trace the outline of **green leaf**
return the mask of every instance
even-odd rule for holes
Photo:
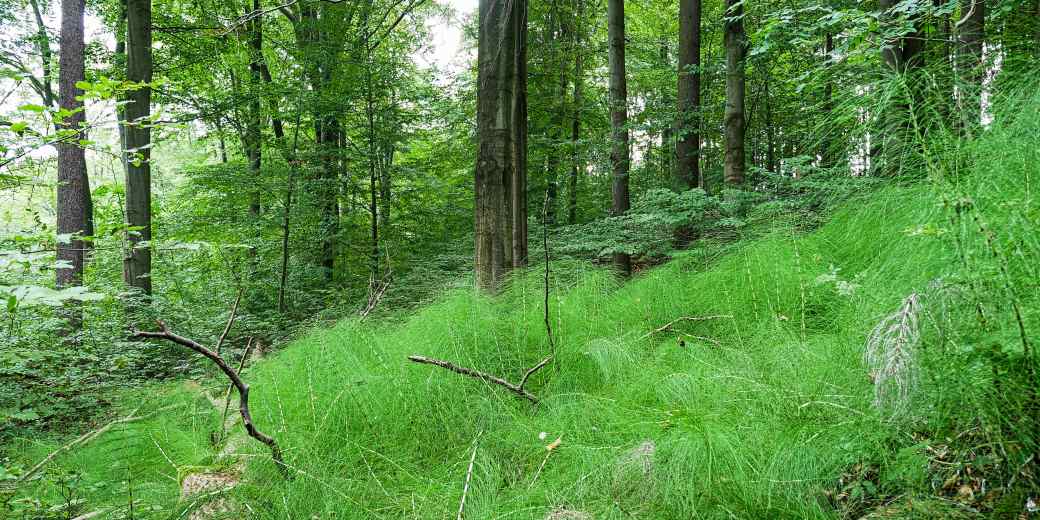
[[[28,127],[28,123],[20,121],[13,123],[10,127],[11,131],[16,133],[20,133],[24,131]]]
[[[19,105],[18,110],[23,111],[27,111],[40,113],[44,112],[48,109],[42,105],[34,104],[24,104],[20,106]]]

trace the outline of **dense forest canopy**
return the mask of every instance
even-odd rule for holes
[[[213,447],[225,457],[237,394],[246,431],[276,463],[261,474],[286,479],[284,512],[250,487],[237,500],[257,517],[317,517],[329,500],[294,489],[303,474],[344,496],[390,504],[366,517],[404,517],[393,495],[414,484],[382,484],[383,463],[341,486],[320,480],[328,469],[298,451],[323,446],[325,431],[301,438],[282,413],[273,429],[269,394],[260,393],[256,425],[250,415],[245,370],[257,359],[327,325],[352,358],[312,366],[298,354],[323,342],[312,338],[257,367],[258,377],[291,402],[302,372],[335,379],[331,366],[370,378],[399,378],[378,352],[401,354],[411,347],[375,332],[383,325],[418,341],[454,341],[431,349],[453,362],[408,350],[412,362],[448,369],[425,377],[479,381],[527,404],[473,399],[473,412],[523,422],[518,406],[554,407],[553,395],[592,395],[603,389],[581,378],[597,363],[606,380],[657,358],[636,346],[664,340],[721,349],[732,339],[761,364],[783,364],[748,338],[790,337],[807,363],[863,364],[858,384],[806,392],[790,429],[833,424],[803,410],[819,401],[878,421],[881,450],[864,442],[798,476],[825,481],[810,489],[754,491],[798,503],[827,494],[805,509],[724,498],[678,500],[695,492],[670,484],[648,491],[614,474],[602,490],[563,495],[588,507],[528,496],[562,440],[550,443],[535,473],[501,474],[505,505],[477,501],[489,517],[533,503],[533,518],[685,518],[741,503],[739,518],[861,517],[921,494],[958,505],[922,516],[1035,515],[1040,500],[1036,434],[1040,419],[1037,205],[1034,193],[1040,101],[1040,0],[644,0],[0,0],[0,444],[0,511],[15,518],[134,517],[134,502],[84,490],[61,459],[123,422],[149,424],[169,414],[155,403],[128,406],[143,387],[188,403],[182,380],[221,386]],[[463,516],[474,466],[492,426],[463,431],[411,417],[421,439],[445,428],[469,460],[458,518]],[[620,457],[682,456],[685,437],[674,432],[671,445],[650,439]],[[392,423],[416,410],[384,403],[405,390],[387,385],[371,420]],[[627,409],[624,431],[639,431],[647,409],[692,404],[646,398]],[[887,481],[917,448],[928,451],[925,474]],[[322,389],[348,430],[369,429]],[[186,455],[187,432],[169,463],[179,470],[201,462]],[[34,467],[36,435],[62,447]],[[425,502],[410,518],[439,518],[455,512]],[[157,493],[155,515],[172,514],[180,500]],[[841,362],[817,335],[848,348],[860,349]],[[781,382],[741,375],[752,386],[786,391]],[[881,258],[884,250],[921,263],[914,275],[896,258]],[[684,421],[708,421],[707,416],[669,416],[667,430]],[[681,301],[703,313],[660,304],[658,299]],[[924,248],[904,245],[922,236],[937,242]],[[840,398],[863,396],[863,410]],[[422,468],[420,453],[402,465]],[[374,481],[386,497],[370,498]]]

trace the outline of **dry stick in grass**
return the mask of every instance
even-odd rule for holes
[[[483,432],[481,431],[475,440],[466,475],[463,491],[460,502],[459,510],[457,516],[457,520],[463,520],[465,504],[469,489],[473,471],[477,449],[479,445],[479,439]]]
[[[496,376],[465,367],[460,366],[447,361],[415,355],[409,356],[409,360],[418,363],[435,365],[453,372],[471,377],[502,386],[521,397],[535,404],[539,403],[537,397],[525,390],[525,386],[531,376],[543,368],[552,361],[555,354],[555,348],[549,313],[549,294],[550,260],[548,244],[547,217],[548,194],[547,190],[546,202],[543,206],[543,244],[545,251],[544,298],[544,320],[550,351],[550,355],[526,371],[518,384],[513,384]]]
[[[514,384],[493,375],[457,365],[447,361],[419,356],[418,355],[407,356],[409,360],[417,363],[435,365],[453,372],[475,378],[490,383],[499,385],[507,389],[513,393],[533,403],[537,404],[539,399],[524,389],[523,385],[534,372],[543,367],[551,360],[551,357],[547,357],[526,372],[521,384]]]
[[[161,332],[136,331],[133,337],[140,338],[163,339],[183,346],[200,354],[209,359],[219,367],[237,389],[239,393],[240,403],[239,408],[244,427],[249,435],[270,448],[273,460],[286,479],[291,479],[291,475],[283,459],[282,452],[275,439],[258,430],[252,422],[248,402],[249,386],[243,382],[236,371],[228,365],[223,358],[211,350],[193,340],[178,335],[172,332],[162,320],[157,320]]]
[[[221,439],[224,439],[227,435],[227,415],[229,410],[231,393],[234,387],[234,384],[229,384],[225,396],[225,404],[222,416],[221,426],[222,428]],[[251,336],[247,341],[247,345],[240,362],[240,363],[237,371],[240,375],[250,355],[253,345],[253,339]]]
[[[180,405],[169,406],[141,416],[135,416],[139,407],[123,418],[112,421],[97,429],[82,435],[76,439],[54,451],[22,475],[15,481],[15,485],[20,485],[32,478],[37,474],[59,455],[74,448],[87,443],[99,437],[117,425],[129,423],[143,420],[164,411],[177,407]]]
[[[733,315],[712,315],[710,316],[684,316],[671,321],[640,337],[640,340],[645,339],[655,334],[669,330],[674,325],[679,322],[686,321],[705,321],[717,319],[732,319]]]
[[[215,348],[216,355],[220,355],[223,344],[236,318],[237,310],[244,291],[240,288],[238,292],[230,313],[229,318],[223,331],[219,338]]]

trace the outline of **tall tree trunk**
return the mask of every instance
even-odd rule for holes
[[[679,60],[678,103],[680,138],[676,146],[679,184],[689,188],[703,186],[699,165],[700,145],[700,50],[701,0],[679,0]]]
[[[39,4],[39,0],[30,0],[30,4],[32,8],[37,28],[37,33],[35,37],[35,42],[37,49],[40,54],[42,67],[41,87],[41,95],[45,105],[49,108],[53,108],[57,100],[54,95],[53,90],[52,54],[50,46],[50,41]]]
[[[609,77],[609,91],[612,131],[611,163],[612,167],[612,199],[611,214],[616,216],[624,214],[630,207],[629,178],[630,165],[628,120],[627,111],[627,85],[625,55],[625,23],[624,0],[608,0]],[[614,253],[613,258],[615,268],[624,276],[631,275],[631,259],[627,253]]]
[[[729,184],[742,184],[746,176],[745,141],[745,101],[746,79],[745,69],[746,41],[743,23],[743,0],[726,0],[726,7],[724,33],[724,44],[726,51],[726,97],[724,121],[725,131],[725,148],[724,181]]]
[[[958,42],[957,53],[959,108],[964,124],[963,128],[968,135],[976,134],[981,124],[982,106],[981,102],[985,72],[983,60],[983,49],[985,38],[985,28],[986,6],[985,0],[961,0],[962,18],[956,29]]]
[[[506,241],[502,234],[506,228],[504,221],[511,214],[505,204],[507,192],[504,179],[511,178],[516,167],[514,163],[514,115],[516,109],[514,95],[514,77],[517,66],[515,9],[506,9],[506,3],[493,0],[479,0],[477,128],[478,150],[475,171],[475,207],[474,212],[475,254],[475,277],[478,288],[488,291],[497,290],[506,270],[504,249]],[[514,195],[520,190],[512,189]]]
[[[515,10],[513,18],[515,44],[513,64],[512,137],[512,160],[511,179],[505,183],[509,187],[508,214],[511,219],[510,233],[511,261],[512,267],[521,268],[528,265],[528,192],[527,171],[528,119],[527,86],[528,67],[527,60],[528,0],[514,0],[513,5]]]
[[[57,258],[59,265],[55,270],[57,288],[82,285],[86,254],[87,244],[82,238],[93,234],[91,214],[92,208],[84,149],[78,144],[79,140],[86,139],[85,116],[81,90],[75,84],[84,80],[84,0],[61,0],[61,26],[59,68],[59,108],[72,112],[60,124],[61,131],[76,133],[75,138],[63,139],[58,143],[57,210]],[[71,328],[78,329],[81,322],[77,311],[69,319]]]
[[[833,85],[833,79],[831,71],[832,56],[834,49],[833,33],[829,32],[825,35],[824,42],[824,70],[826,75],[824,89],[824,95],[823,108],[828,120],[832,120],[834,116]],[[824,168],[832,168],[835,164],[835,149],[836,145],[829,131],[826,131],[821,143],[820,156],[821,166]],[[827,123],[826,128],[833,128],[833,125]],[[770,148],[772,145],[772,137],[770,137]],[[773,171],[772,166],[770,166],[770,171]]]
[[[150,241],[152,237],[151,220],[150,149],[151,143],[150,120],[150,85],[132,91],[129,96],[130,103],[125,106],[126,122],[127,167],[126,176],[126,224],[131,228],[127,231],[129,250],[124,261],[124,280],[130,286],[150,295],[152,291]],[[137,83],[151,83],[152,76],[151,0],[128,0],[127,7],[128,47],[127,80]]]
[[[899,172],[904,154],[908,152],[907,144],[910,139],[914,115],[912,111],[922,107],[921,87],[917,73],[923,64],[924,37],[921,31],[919,15],[912,19],[915,28],[914,32],[885,41],[881,51],[882,60],[893,73],[903,75],[909,90],[905,95],[896,96],[896,101],[879,116],[880,125],[876,132],[876,142],[872,135],[871,168],[876,174],[884,176],[896,176]],[[882,24],[891,25],[899,22],[898,15],[894,10],[900,0],[879,0]]]
[[[248,161],[249,169],[253,179],[249,188],[250,197],[249,212],[252,222],[257,223],[261,212],[261,193],[262,189],[260,181],[262,164],[262,132],[261,85],[262,75],[261,71],[262,55],[262,16],[255,16],[249,23],[250,32],[248,49],[249,53],[250,88],[244,146]],[[252,13],[261,13],[260,0],[253,0]]]
[[[583,42],[581,25],[583,14],[583,0],[575,0],[575,17],[577,21],[573,35],[574,75],[573,82],[571,140],[572,162],[568,188],[568,224],[577,224],[577,201],[578,181],[581,171],[585,168],[581,160],[583,156],[579,148],[581,125],[581,116],[584,106],[583,90],[584,78],[583,55],[585,51],[582,47]]]

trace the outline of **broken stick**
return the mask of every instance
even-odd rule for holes
[[[524,389],[525,384],[533,374],[549,363],[551,356],[544,359],[525,373],[520,384],[514,384],[496,376],[465,367],[459,366],[447,361],[419,356],[413,355],[408,357],[409,360],[417,363],[435,365],[453,372],[475,378],[490,383],[499,385],[507,389],[513,393],[536,404],[538,403],[538,398]]]
[[[266,445],[271,450],[272,458],[281,472],[287,479],[292,477],[287,466],[284,461],[282,452],[275,439],[257,429],[252,420],[248,402],[249,386],[242,381],[238,374],[221,356],[191,339],[178,335],[171,331],[162,320],[157,320],[160,332],[138,331],[132,336],[140,338],[163,339],[185,347],[198,353],[209,359],[219,367],[237,389],[239,393],[239,409],[243,424],[249,436]]]

